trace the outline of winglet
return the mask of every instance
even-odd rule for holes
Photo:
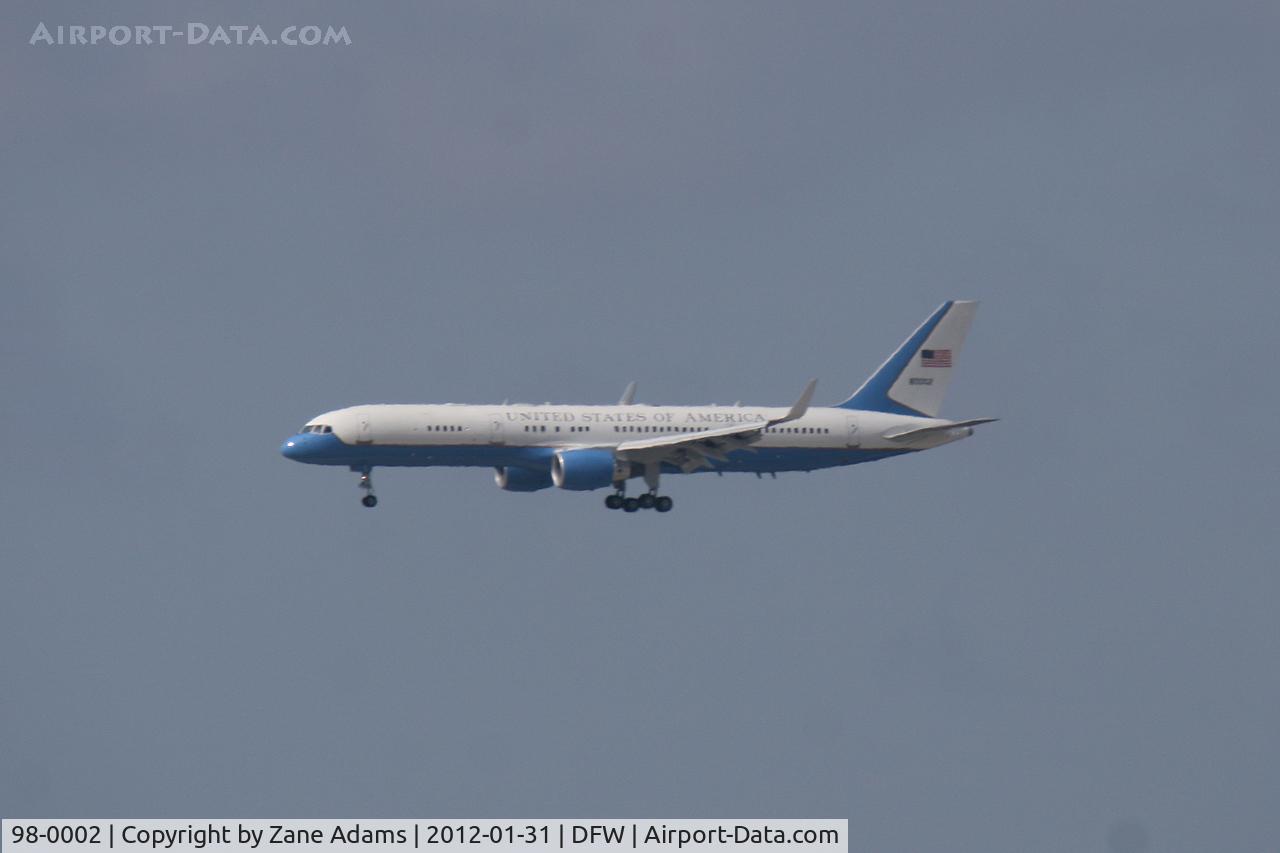
[[[804,416],[814,394],[817,382],[816,378],[809,381],[799,398],[784,418],[776,422],[778,423],[796,420]]]
[[[633,380],[627,385],[617,405],[623,406],[628,405],[632,405],[634,399],[637,383]]]

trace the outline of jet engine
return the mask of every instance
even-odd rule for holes
[[[630,474],[630,463],[615,459],[613,450],[585,448],[574,450],[562,450],[555,453],[552,460],[551,479],[558,488],[570,490],[589,490],[611,486],[614,482],[627,479]]]
[[[495,482],[500,489],[513,492],[531,492],[552,487],[551,472],[514,466],[495,468]]]

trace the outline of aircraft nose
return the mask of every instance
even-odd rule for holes
[[[286,458],[293,460],[299,460],[305,455],[304,443],[299,436],[295,435],[283,443],[280,448],[280,453]]]

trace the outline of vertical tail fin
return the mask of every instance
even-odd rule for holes
[[[877,411],[916,416],[937,417],[957,359],[977,307],[977,301],[949,301],[942,304],[881,366],[849,399],[837,405],[850,409]]]

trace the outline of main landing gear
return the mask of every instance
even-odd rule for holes
[[[651,491],[636,497],[626,497],[622,488],[620,486],[617,491],[607,496],[604,502],[607,508],[612,510],[621,509],[626,512],[633,513],[641,509],[654,509],[658,512],[663,513],[669,512],[673,507],[673,499],[667,496],[657,494]]]
[[[373,491],[373,486],[371,478],[371,468],[359,469],[361,474],[359,484],[359,488],[365,490],[366,494],[361,498],[361,503],[368,508],[372,508],[377,506],[378,500]]]

